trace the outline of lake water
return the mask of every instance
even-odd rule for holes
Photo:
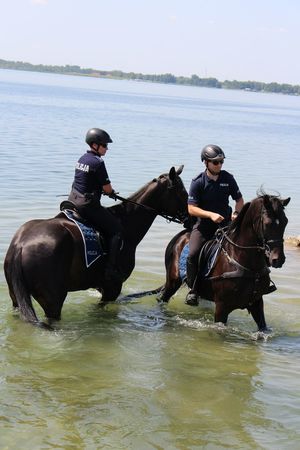
[[[111,80],[0,70],[0,152],[1,156],[0,289],[0,449],[199,449],[298,449],[300,444],[300,293],[299,269],[300,251],[291,238],[286,244],[286,263],[282,269],[272,270],[272,277],[279,290],[265,297],[266,320],[273,332],[259,340],[252,320],[244,310],[230,314],[227,329],[213,324],[213,308],[205,303],[194,309],[183,304],[187,288],[181,288],[167,306],[159,306],[153,296],[126,303],[109,304],[103,311],[97,308],[97,293],[93,291],[71,293],[65,302],[62,319],[54,333],[41,331],[21,321],[12,309],[3,273],[3,260],[11,238],[19,226],[29,219],[50,217],[56,214],[63,195],[69,192],[76,160],[85,151],[84,136],[88,128],[98,126],[107,130],[114,141],[109,148],[105,160],[114,187],[123,196],[128,196],[154,177],[168,171],[170,167],[184,164],[183,180],[188,190],[191,178],[201,171],[200,150],[207,143],[219,143],[226,155],[224,169],[234,173],[246,201],[253,199],[261,185],[268,192],[292,198],[286,210],[289,221],[285,238],[299,236],[300,210],[299,153],[300,131],[300,97]],[[157,219],[138,249],[136,268],[122,290],[124,294],[160,286],[164,279],[164,249],[171,237],[180,230],[180,226]],[[41,316],[42,310],[35,304],[37,313]]]

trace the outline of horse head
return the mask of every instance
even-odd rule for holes
[[[266,248],[266,253],[270,266],[277,268],[281,268],[285,261],[285,257],[283,245],[284,241],[283,236],[288,220],[285,214],[284,209],[290,201],[290,197],[283,199],[277,196],[272,196],[265,194],[261,196],[262,207],[261,212],[261,228],[263,243]]]
[[[180,176],[182,172],[184,166],[182,164],[177,170],[172,166],[168,174],[163,174],[159,176],[157,180],[158,186],[157,190],[159,194],[157,198],[157,202],[156,207],[161,215],[166,215],[171,217],[177,219],[182,222],[187,219],[188,215],[187,204],[188,194]]]

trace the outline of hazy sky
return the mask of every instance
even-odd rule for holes
[[[118,69],[126,72],[161,73],[189,76],[196,74],[201,77],[215,77],[221,80],[248,80],[300,84],[299,46],[300,42],[300,0],[110,0],[0,0],[1,23],[0,32],[0,58],[5,59],[55,65],[75,64],[84,67],[106,70]]]

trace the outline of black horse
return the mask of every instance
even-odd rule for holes
[[[274,288],[269,275],[270,271],[269,266],[276,268],[281,268],[285,261],[283,245],[283,234],[288,221],[284,212],[284,208],[289,202],[291,198],[283,199],[262,193],[254,200],[245,204],[238,217],[234,220],[226,231],[221,229],[217,232],[215,240],[218,254],[208,276],[198,278],[197,293],[199,297],[215,302],[215,322],[227,323],[228,315],[235,309],[247,309],[255,321],[260,331],[267,329],[264,313],[263,294],[269,293]],[[169,243],[165,253],[166,281],[163,287],[158,289],[158,301],[168,302],[170,298],[179,288],[183,282],[180,272],[180,259],[183,248],[189,242],[190,232],[182,229]],[[208,241],[201,253],[205,260],[205,250],[212,246],[213,241]],[[204,262],[200,256],[199,270],[203,269]]]
[[[11,299],[14,307],[18,308],[23,319],[36,325],[48,327],[45,323],[39,321],[33,308],[31,296],[41,305],[49,322],[60,319],[63,304],[68,292],[96,288],[102,293],[101,303],[105,304],[116,299],[121,291],[122,283],[110,282],[105,279],[105,257],[100,258],[87,268],[85,264],[84,247],[80,231],[74,223],[66,218],[64,214],[60,212],[56,217],[44,220],[39,219],[30,221],[21,226],[14,236],[7,252],[4,264],[4,269]],[[111,207],[111,212],[117,216],[124,226],[124,243],[120,256],[119,264],[122,270],[123,281],[129,277],[135,265],[135,256],[136,248],[149,229],[157,215],[182,222],[187,216],[187,193],[180,176],[183,166],[176,171],[173,166],[167,174],[163,174],[151,181],[126,200]]]

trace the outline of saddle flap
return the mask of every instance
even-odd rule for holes
[[[221,245],[219,241],[215,239],[206,242],[201,249],[198,262],[199,273],[202,278],[208,277],[212,269],[214,268],[216,261],[221,249]]]

